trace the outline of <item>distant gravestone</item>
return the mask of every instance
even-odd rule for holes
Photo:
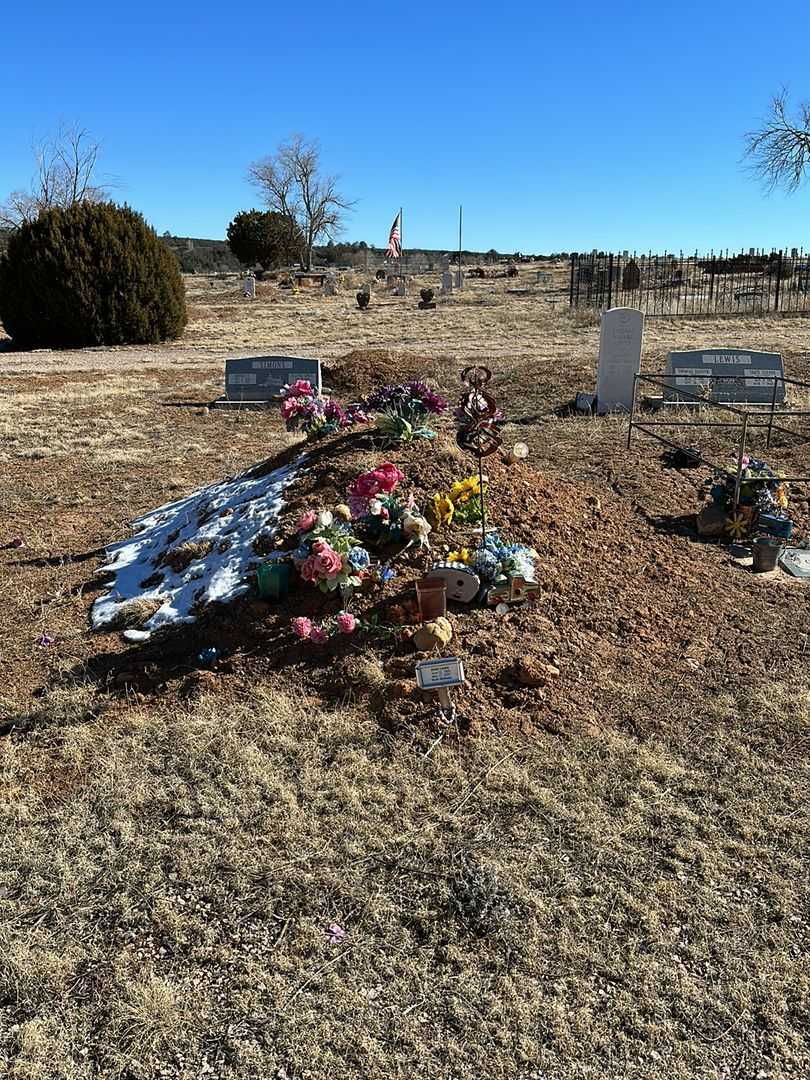
[[[284,385],[303,379],[309,381],[319,394],[322,388],[320,359],[279,356],[263,356],[249,358],[227,359],[225,369],[225,393],[224,402],[268,402],[278,397]]]
[[[254,275],[251,273],[246,276],[243,285],[243,298],[254,299],[256,296],[256,281]]]
[[[453,290],[453,274],[448,270],[442,273],[441,277],[442,283],[441,290],[444,295],[452,294]]]
[[[633,397],[634,377],[640,370],[644,317],[641,311],[633,308],[615,308],[606,311],[602,314],[597,379],[597,413],[603,414],[616,410],[630,411]]]
[[[336,296],[338,292],[337,276],[333,273],[327,273],[322,286],[322,295],[327,296]]]
[[[729,402],[772,403],[774,390],[774,377],[785,376],[781,354],[768,352],[757,352],[736,348],[713,348],[701,350],[670,352],[667,359],[666,380],[663,396],[665,401],[693,401],[697,397]],[[776,403],[783,403],[785,398],[784,382],[776,380]],[[679,388],[687,393],[679,395]]]

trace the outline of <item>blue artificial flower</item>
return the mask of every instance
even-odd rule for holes
[[[306,560],[311,554],[310,544],[302,544],[292,552],[292,559],[297,562]]]
[[[500,561],[493,552],[484,548],[479,548],[474,557],[473,564],[474,568],[481,578],[490,581],[494,580],[500,570]]]
[[[380,570],[379,574],[381,582],[384,584],[396,577],[396,572],[390,565],[384,565]]]
[[[369,564],[370,558],[368,551],[361,547],[355,546],[350,549],[348,556],[348,560],[352,567],[359,570],[366,568]]]

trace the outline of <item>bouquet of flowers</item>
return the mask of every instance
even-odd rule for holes
[[[359,521],[368,536],[377,542],[418,542],[420,546],[426,545],[430,526],[416,506],[413,494],[404,500],[394,491],[405,475],[392,463],[385,464],[358,476],[350,487],[348,501],[353,519]]]
[[[331,592],[344,586],[357,587],[370,563],[370,556],[353,534],[351,524],[336,519],[330,511],[307,511],[298,521],[298,546],[290,555],[302,579],[315,585],[323,592]]]
[[[422,381],[412,380],[407,383],[377,387],[361,401],[360,406],[365,411],[377,413],[376,427],[382,436],[384,447],[398,442],[408,442],[418,438],[431,439],[436,433],[424,422],[429,415],[441,415],[447,407],[446,401],[436,394]]]
[[[760,515],[765,514],[788,522],[789,491],[781,476],[763,461],[744,455],[742,463],[743,467],[740,478],[739,504],[734,514],[734,498],[736,486],[736,469],[717,470],[710,491],[711,502],[731,515],[725,529],[733,539],[741,539],[756,528]]]
[[[369,423],[369,418],[359,405],[349,405],[345,410],[333,399],[319,395],[309,381],[301,379],[284,388],[281,406],[281,413],[288,431],[302,430],[308,440],[314,440],[352,426],[357,423]]]
[[[483,490],[478,476],[470,476],[464,480],[454,483],[448,492],[434,494],[432,502],[428,509],[428,517],[435,528],[450,524],[453,520],[463,524],[480,523],[482,516],[482,494],[486,495],[486,477]]]
[[[529,581],[535,581],[535,561],[538,553],[533,549],[521,544],[510,544],[503,541],[497,533],[492,532],[487,535],[472,556],[465,552],[470,563],[483,582],[494,583],[499,577],[520,576]]]

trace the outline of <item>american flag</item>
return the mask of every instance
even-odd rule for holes
[[[385,252],[385,256],[389,258],[399,258],[402,253],[401,247],[400,220],[400,213],[398,213],[395,218],[391,228],[388,241],[388,245]]]

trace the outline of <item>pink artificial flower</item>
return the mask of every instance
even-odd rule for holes
[[[317,518],[316,512],[312,510],[308,510],[303,513],[298,520],[296,528],[300,532],[305,532],[311,530],[315,525]]]
[[[317,556],[311,554],[301,565],[299,571],[302,578],[306,581],[316,583],[320,578],[320,562]]]
[[[288,397],[281,403],[281,415],[284,420],[288,420],[298,414],[300,405],[299,400],[295,397]]]
[[[334,576],[340,573],[343,567],[343,560],[341,555],[332,548],[326,540],[318,539],[312,544],[313,556],[317,561],[321,577],[327,577]]]
[[[377,467],[373,472],[379,478],[380,484],[380,490],[386,493],[392,492],[397,485],[404,477],[404,473],[399,470],[396,466],[389,462]]]
[[[309,635],[309,640],[314,644],[322,645],[326,643],[328,639],[328,635],[322,626],[312,625]]]
[[[311,383],[308,380],[300,379],[291,385],[288,391],[288,395],[293,396],[301,395],[302,396],[313,396],[314,390]]]
[[[341,633],[349,635],[355,632],[356,626],[356,619],[354,615],[350,613],[345,612],[338,614],[337,619],[338,627]]]
[[[309,638],[313,628],[311,621],[304,616],[293,619],[292,623],[293,631],[299,638],[304,639]]]
[[[357,476],[350,489],[350,494],[354,496],[369,499],[377,495],[381,490],[379,477],[372,471]]]

